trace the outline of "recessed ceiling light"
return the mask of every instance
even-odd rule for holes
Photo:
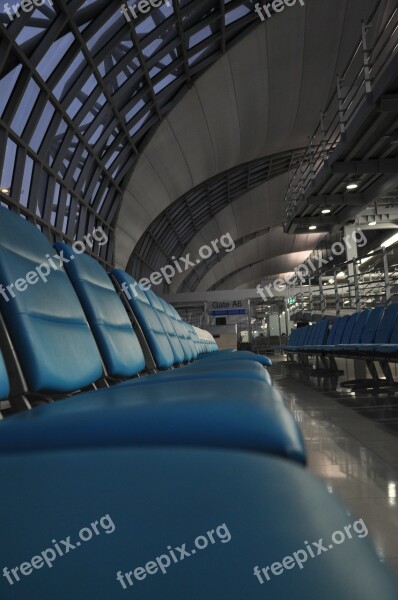
[[[358,188],[360,186],[356,183],[351,183],[347,185],[346,189],[349,190],[354,190]]]
[[[371,221],[367,224],[370,226],[373,226],[377,225],[377,221]]]
[[[331,209],[324,209],[323,211],[322,209],[322,214],[327,215],[325,214],[329,214],[331,213]]]
[[[317,226],[313,225],[309,227],[309,230],[316,230],[317,228]]]

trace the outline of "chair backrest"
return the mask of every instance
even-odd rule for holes
[[[370,315],[368,319],[365,327],[362,333],[361,340],[361,344],[373,344],[375,341],[376,334],[384,311],[383,307],[377,307],[370,310]]]
[[[65,265],[66,271],[80,300],[102,356],[108,375],[115,377],[132,377],[145,369],[145,359],[140,345],[122,301],[118,295],[108,275],[98,261],[86,254],[76,255],[71,246],[63,243],[56,243],[55,248],[71,261]]]
[[[349,343],[352,344],[357,344],[361,343],[361,339],[371,313],[371,309],[366,309],[360,313],[352,332],[351,337]]]
[[[2,400],[8,397],[10,392],[9,380],[4,361],[2,354],[0,352],[0,399]]]
[[[192,354],[192,359],[196,359],[198,355],[198,350],[196,345],[192,338],[192,332],[185,320],[184,322],[175,307],[167,303],[166,303],[170,311],[174,314],[175,320],[180,326],[183,331],[189,347],[190,351]]]
[[[375,343],[386,344],[390,343],[391,338],[398,315],[398,302],[396,302],[391,304],[385,309],[383,317],[380,322],[375,336]]]
[[[307,339],[306,345],[313,345],[318,332],[318,323],[314,324],[313,324],[310,329],[310,332]]]
[[[349,344],[351,339],[352,334],[359,317],[359,313],[355,313],[350,316],[345,328],[344,332],[341,338],[341,344]]]
[[[391,344],[398,344],[398,317],[395,322],[391,336],[390,341]]]
[[[184,354],[183,357],[183,362],[188,362],[195,358],[192,350],[192,346],[188,338],[187,330],[183,326],[181,321],[176,318],[171,306],[162,298],[158,297],[159,301],[163,307],[164,311],[167,315],[174,329],[176,335],[183,349]]]
[[[315,346],[321,346],[325,344],[327,336],[328,336],[328,330],[330,322],[329,319],[324,319],[318,323],[317,332],[317,334],[314,343]]]
[[[307,346],[312,332],[312,326],[308,325],[305,328],[305,332],[303,335],[301,346]]]
[[[201,329],[195,326],[191,325],[189,325],[189,327],[193,333],[193,338],[196,342],[198,346],[201,355],[202,354],[206,354],[207,350],[205,342],[202,335]]]
[[[103,376],[103,366],[99,351],[78,298],[69,279],[55,254],[54,249],[38,228],[9,210],[0,208],[0,280],[5,287],[0,297],[0,307],[30,391],[35,392],[61,393],[74,391],[87,386]]]
[[[342,317],[337,317],[334,321],[332,325],[331,329],[328,335],[326,344],[329,345],[333,345],[337,330],[338,329],[341,318]]]
[[[164,329],[160,321],[157,313],[152,306],[148,297],[145,292],[134,278],[122,270],[113,270],[112,274],[123,292],[142,330],[157,366],[162,369],[166,369],[172,367],[175,362],[175,356],[167,334]]]
[[[303,346],[304,340],[308,332],[308,326],[304,326],[297,329],[297,336],[295,341],[295,345],[296,347],[300,347]]]
[[[152,307],[156,313],[167,335],[174,354],[174,360],[173,364],[177,365],[185,362],[185,353],[183,347],[172,322],[165,309],[160,299],[151,289],[145,292],[150,302]]]
[[[333,341],[333,345],[336,345],[341,343],[345,330],[350,318],[347,314],[346,316],[341,317],[337,326],[337,327]]]

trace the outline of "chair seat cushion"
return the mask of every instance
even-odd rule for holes
[[[203,377],[212,374],[222,374],[226,376],[229,376],[234,374],[240,377],[254,378],[266,381],[271,384],[271,378],[269,372],[260,363],[246,359],[238,361],[230,361],[226,358],[225,360],[219,360],[214,363],[210,361],[197,361],[181,369],[174,370],[173,373],[183,376],[190,374],[192,376],[193,373],[201,373]]]
[[[378,353],[387,354],[393,354],[398,353],[398,345],[396,344],[386,344],[384,345],[378,345],[376,349],[377,354]]]
[[[217,351],[219,352],[210,353],[199,358],[199,360],[203,361],[224,360],[249,360],[260,363],[264,366],[272,366],[272,362],[268,357],[263,355],[255,354],[249,351]]]
[[[104,446],[177,445],[244,449],[274,454],[305,463],[305,451],[301,433],[291,414],[284,405],[278,392],[267,383],[259,380],[252,380],[249,386],[246,379],[230,378],[216,378],[205,381],[180,380],[165,377],[156,384],[156,376],[118,385],[112,388],[78,395],[50,405],[42,406],[9,418],[0,423],[0,449],[9,450]]]
[[[24,565],[25,576],[18,570],[19,582],[0,577],[1,600],[53,599],[60,600],[116,600],[128,597],[144,600],[244,600],[285,600],[295,598],[309,600],[397,600],[398,583],[379,561],[364,534],[364,529],[319,482],[304,469],[279,459],[238,452],[146,448],[142,449],[104,449],[0,456],[0,478],[4,486],[2,509],[5,516],[0,522],[0,563],[10,570],[47,551],[48,563],[35,560],[36,568]],[[275,567],[275,576],[268,567],[268,582],[262,574],[263,584],[254,573],[255,566],[261,569],[281,561],[290,556],[289,568]],[[314,555],[305,561],[305,540],[310,544]],[[338,535],[332,548],[328,548],[336,531],[345,536],[344,544]],[[345,527],[354,524],[350,538],[345,534]],[[58,556],[53,539],[65,553]],[[27,481],[29,485],[29,497],[26,503]],[[301,549],[295,560],[292,555]]]

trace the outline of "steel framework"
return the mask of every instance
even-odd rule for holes
[[[160,123],[188,89],[194,79],[222,55],[234,43],[259,23],[250,0],[174,0],[128,22],[121,12],[120,2],[113,0],[55,0],[20,16],[8,17],[3,2],[0,9],[0,203],[16,210],[35,223],[52,239],[76,240],[100,225],[108,233],[109,245],[93,249],[105,264],[112,265],[113,259],[115,226],[124,190],[141,153]]]

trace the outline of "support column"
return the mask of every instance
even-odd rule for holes
[[[390,303],[391,297],[392,296],[391,291],[391,285],[389,275],[388,252],[387,248],[383,248],[383,265],[384,269],[385,289],[385,302],[386,306]]]
[[[285,321],[286,333],[287,339],[289,336],[289,320],[290,322],[289,315],[289,307],[288,302],[289,301],[285,300]]]
[[[324,292],[323,288],[323,284],[321,274],[319,274],[319,282],[320,302],[320,308],[322,316],[323,317],[325,316],[326,308]]]
[[[248,300],[248,343],[251,344],[252,342],[252,333],[251,314],[251,302],[249,298]]]
[[[354,225],[348,225],[344,227],[344,237],[346,241],[345,245],[346,247],[346,257],[349,262],[348,267],[350,306],[354,305],[356,312],[360,312],[361,308],[361,300],[359,291],[357,263],[358,253],[357,244],[353,235],[356,228]],[[354,371],[356,379],[362,379],[366,378],[366,367],[364,362],[360,360],[354,360]]]
[[[357,274],[356,264],[355,264],[358,257],[358,250],[354,235],[356,228],[354,225],[348,225],[344,227],[344,235],[346,251],[346,258],[348,262],[348,278],[349,284],[350,306],[355,305],[356,311],[360,311],[360,299]]]
[[[340,316],[341,309],[340,304],[340,300],[338,286],[337,273],[337,269],[334,269],[334,284],[335,298],[336,316]]]
[[[309,277],[309,305],[310,313],[313,314],[314,314],[313,294],[312,289],[312,282],[311,277]]]
[[[204,314],[205,328],[206,328],[210,325],[210,321],[208,307],[208,301],[205,301],[204,304]]]

